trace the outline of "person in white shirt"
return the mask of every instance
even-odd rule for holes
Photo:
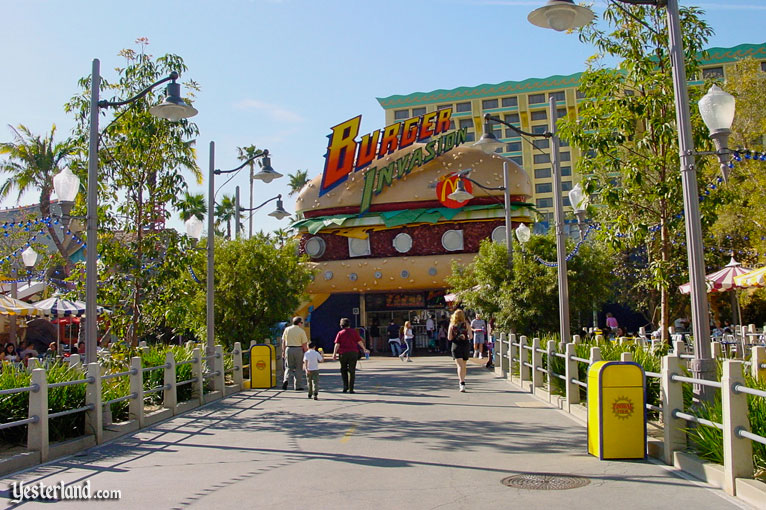
[[[308,346],[308,350],[304,353],[303,360],[304,369],[306,373],[308,384],[308,399],[313,396],[314,400],[318,400],[318,386],[319,366],[318,364],[324,361],[323,355],[316,350],[316,345],[314,342],[310,342]]]
[[[479,313],[477,313],[474,319],[471,323],[471,329],[473,333],[474,353],[474,358],[482,358],[483,356],[484,345],[486,341],[487,324],[481,317]]]
[[[282,336],[282,357],[285,369],[282,388],[283,390],[287,389],[289,381],[294,379],[294,387],[296,391],[300,391],[304,390],[303,386],[301,364],[303,358],[303,354],[307,351],[308,340],[305,332],[300,325],[304,322],[301,317],[296,316],[292,320],[292,325],[285,329]]]

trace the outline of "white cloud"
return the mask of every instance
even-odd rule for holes
[[[299,114],[279,106],[255,99],[245,99],[235,104],[235,108],[242,110],[255,110],[264,113],[269,116],[272,120],[287,123],[302,123],[305,119]]]

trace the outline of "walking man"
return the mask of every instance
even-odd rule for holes
[[[485,321],[481,317],[479,313],[476,313],[474,320],[470,324],[473,334],[474,354],[474,358],[482,358],[483,356],[482,352],[484,349],[484,345],[486,341],[486,336],[487,326]]]
[[[303,391],[304,387],[303,380],[303,357],[308,345],[308,340],[305,332],[301,326],[303,322],[302,318],[297,316],[292,319],[292,325],[285,329],[282,336],[282,356],[285,367],[282,389],[286,390],[291,379],[294,379],[294,389],[297,391]]]

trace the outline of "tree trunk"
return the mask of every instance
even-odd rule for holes
[[[46,226],[48,233],[54,244],[64,260],[64,269],[65,275],[69,275],[73,267],[73,265],[63,244],[63,234],[60,240],[52,222],[48,222]],[[50,198],[51,192],[50,187],[43,187],[41,191],[40,200],[40,210],[43,218],[51,218],[50,207]]]
[[[669,322],[669,294],[668,290],[665,286],[661,286],[660,290],[661,294],[661,316],[660,325],[662,342],[669,345],[669,334],[668,330]],[[667,268],[667,264],[669,259],[669,251],[668,230],[664,215],[663,216],[660,221],[661,231],[661,256],[663,271]]]

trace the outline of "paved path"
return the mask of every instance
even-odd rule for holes
[[[567,415],[544,405],[476,364],[469,368],[467,393],[459,394],[452,363],[447,357],[432,357],[401,364],[398,359],[380,358],[362,362],[355,395],[341,393],[337,362],[324,364],[320,380],[320,401],[309,400],[303,392],[272,390],[244,392],[111,443],[3,480],[0,488],[13,481],[54,483],[90,481],[92,490],[121,489],[123,498],[118,502],[58,502],[55,508],[141,508],[164,509],[206,508],[309,509],[366,508],[383,509],[499,509],[690,508],[697,510],[747,508],[718,491],[682,478],[665,466],[643,461],[600,461],[586,454],[586,430]],[[528,472],[568,473],[588,478],[591,484],[574,490],[534,491],[502,486],[502,478]],[[25,509],[41,507],[47,503],[29,502],[18,505]]]

